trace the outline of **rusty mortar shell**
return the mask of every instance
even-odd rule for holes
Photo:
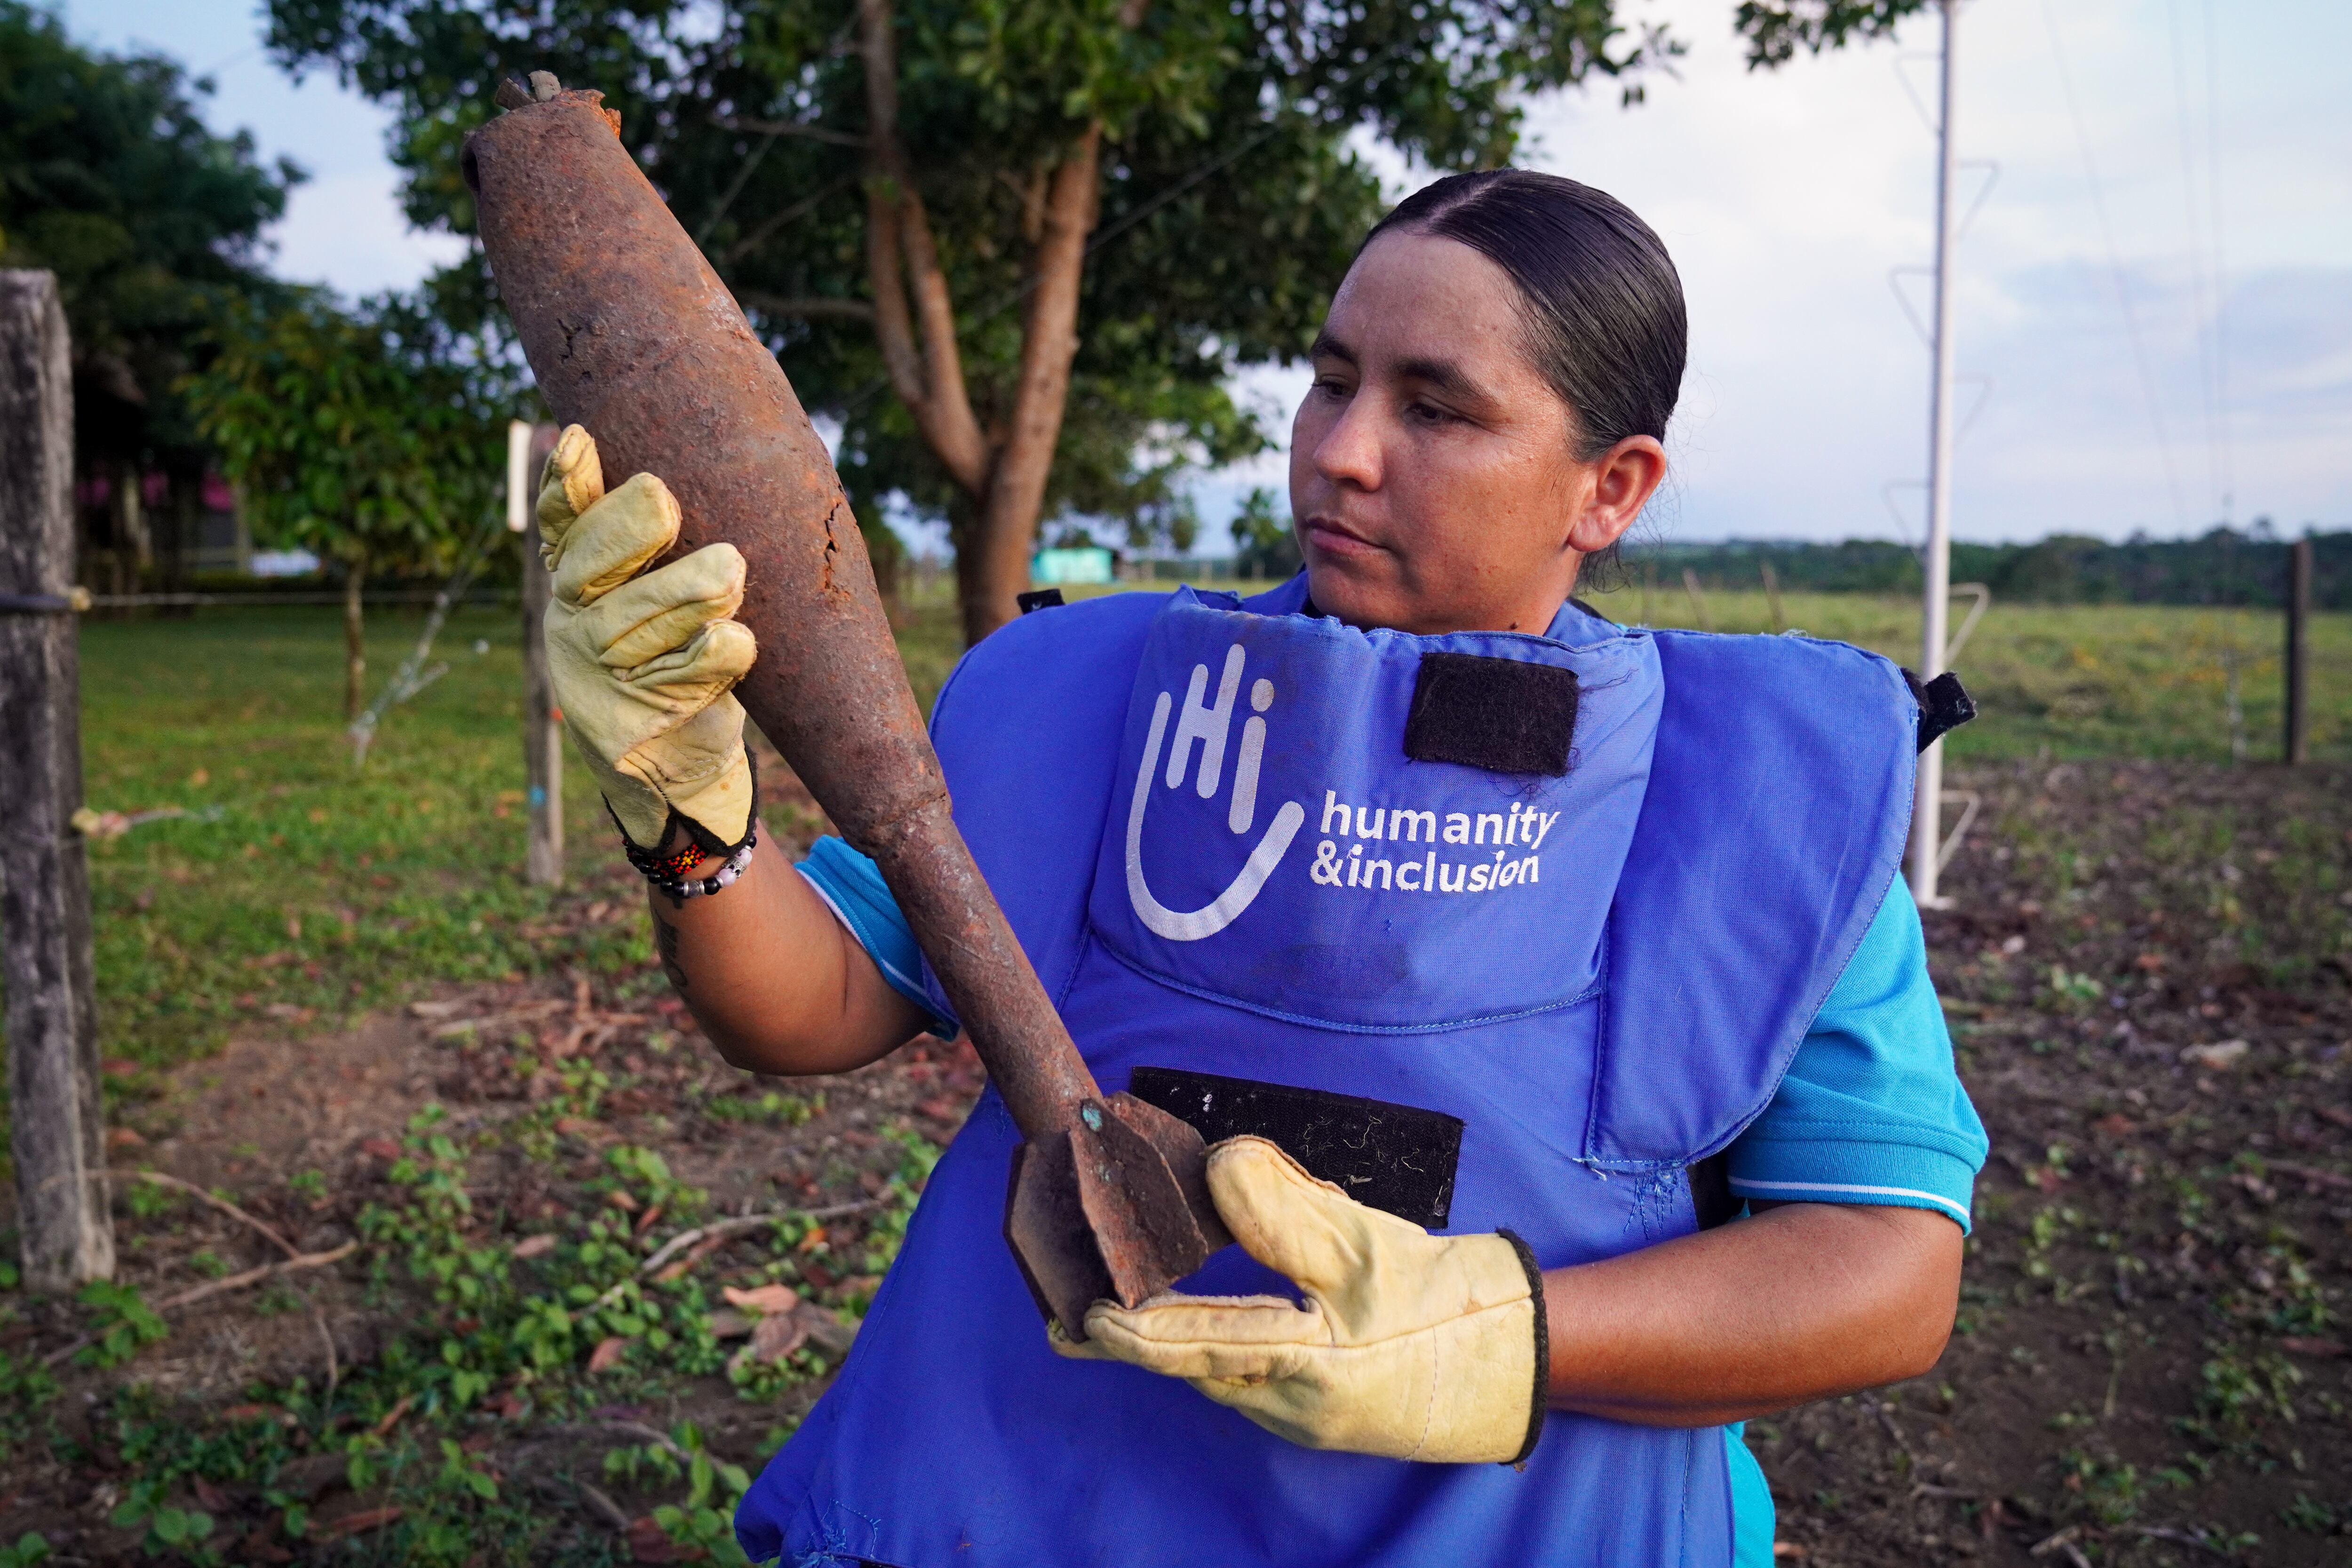
[[[1105,1101],[953,824],[947,788],[880,603],[861,533],[829,458],[777,360],[619,140],[617,117],[594,91],[567,90],[536,72],[531,93],[501,91],[509,110],[468,136],[460,159],[493,276],[547,405],[561,424],[582,424],[596,439],[609,485],[646,470],[668,483],[684,512],[676,554],[724,540],[743,552],[748,582],[739,617],[758,638],[759,658],[737,694],[851,845],[874,858],[1024,1137],[1093,1152],[1073,1173],[1087,1201],[1009,1203],[1008,1237],[1042,1308],[1081,1336],[1083,1252],[1095,1255],[1092,1276],[1129,1303],[1190,1272],[1223,1237],[1199,1177],[1199,1134],[1117,1110],[1111,1152],[1102,1148]],[[1150,1133],[1120,1137],[1139,1120]]]

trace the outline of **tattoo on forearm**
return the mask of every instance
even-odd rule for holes
[[[683,994],[688,987],[688,976],[679,958],[679,934],[677,928],[656,912],[653,921],[655,942],[663,968],[674,988]]]

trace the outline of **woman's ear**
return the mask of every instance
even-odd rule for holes
[[[1667,458],[1658,439],[1641,434],[1618,442],[1592,464],[1593,486],[1582,512],[1571,527],[1567,543],[1581,554],[1593,554],[1615,543],[1632,525],[1664,478]]]

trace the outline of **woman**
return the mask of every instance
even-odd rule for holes
[[[1082,1344],[1047,1334],[998,1235],[1013,1129],[991,1092],[941,1162],[842,1375],[742,1504],[737,1528],[753,1558],[940,1567],[1003,1563],[1769,1563],[1772,1505],[1732,1422],[1927,1370],[1948,1336],[1981,1130],[1956,1079],[1915,912],[1894,881],[1906,833],[1919,713],[1898,671],[1843,645],[1620,628],[1570,597],[1587,558],[1612,550],[1656,489],[1685,353],[1680,283],[1655,235],[1607,195],[1556,177],[1506,171],[1443,179],[1402,205],[1370,236],[1333,301],[1293,434],[1291,493],[1305,573],[1261,597],[1121,595],[1026,616],[971,651],[940,699],[933,731],[974,853],[1106,1091],[1139,1077],[1360,1113],[1367,1099],[1444,1114],[1396,1124],[1455,1129],[1459,1158],[1407,1203],[1361,1189],[1415,1225],[1307,1173],[1302,1138],[1234,1137],[1212,1152],[1212,1195],[1238,1240],[1173,1296],[1092,1312]],[[727,1059],[771,1074],[842,1072],[954,1022],[870,863],[830,839],[796,868],[752,844],[732,679],[749,665],[733,553],[718,546],[633,582],[600,622],[593,600],[667,547],[676,508],[644,478],[601,501],[592,444],[568,434],[541,503],[565,616],[551,625],[563,706],[648,874],[664,964]],[[655,721],[620,693],[655,666],[670,672]]]

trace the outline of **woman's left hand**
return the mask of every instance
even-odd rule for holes
[[[1055,1332],[1054,1348],[1066,1356],[1117,1360],[1191,1382],[1197,1390],[1281,1436],[1306,1447],[1437,1462],[1517,1461],[1540,1430],[1544,1390],[1540,1278],[1520,1242],[1505,1233],[1437,1237],[1405,1220],[1368,1207],[1312,1176],[1269,1140],[1244,1136],[1210,1150],[1207,1180],[1220,1216],[1249,1255],[1296,1281],[1307,1300],[1303,1309],[1280,1297],[1213,1298],[1164,1294],[1130,1310],[1102,1300],[1087,1316],[1087,1342],[1075,1346]]]

